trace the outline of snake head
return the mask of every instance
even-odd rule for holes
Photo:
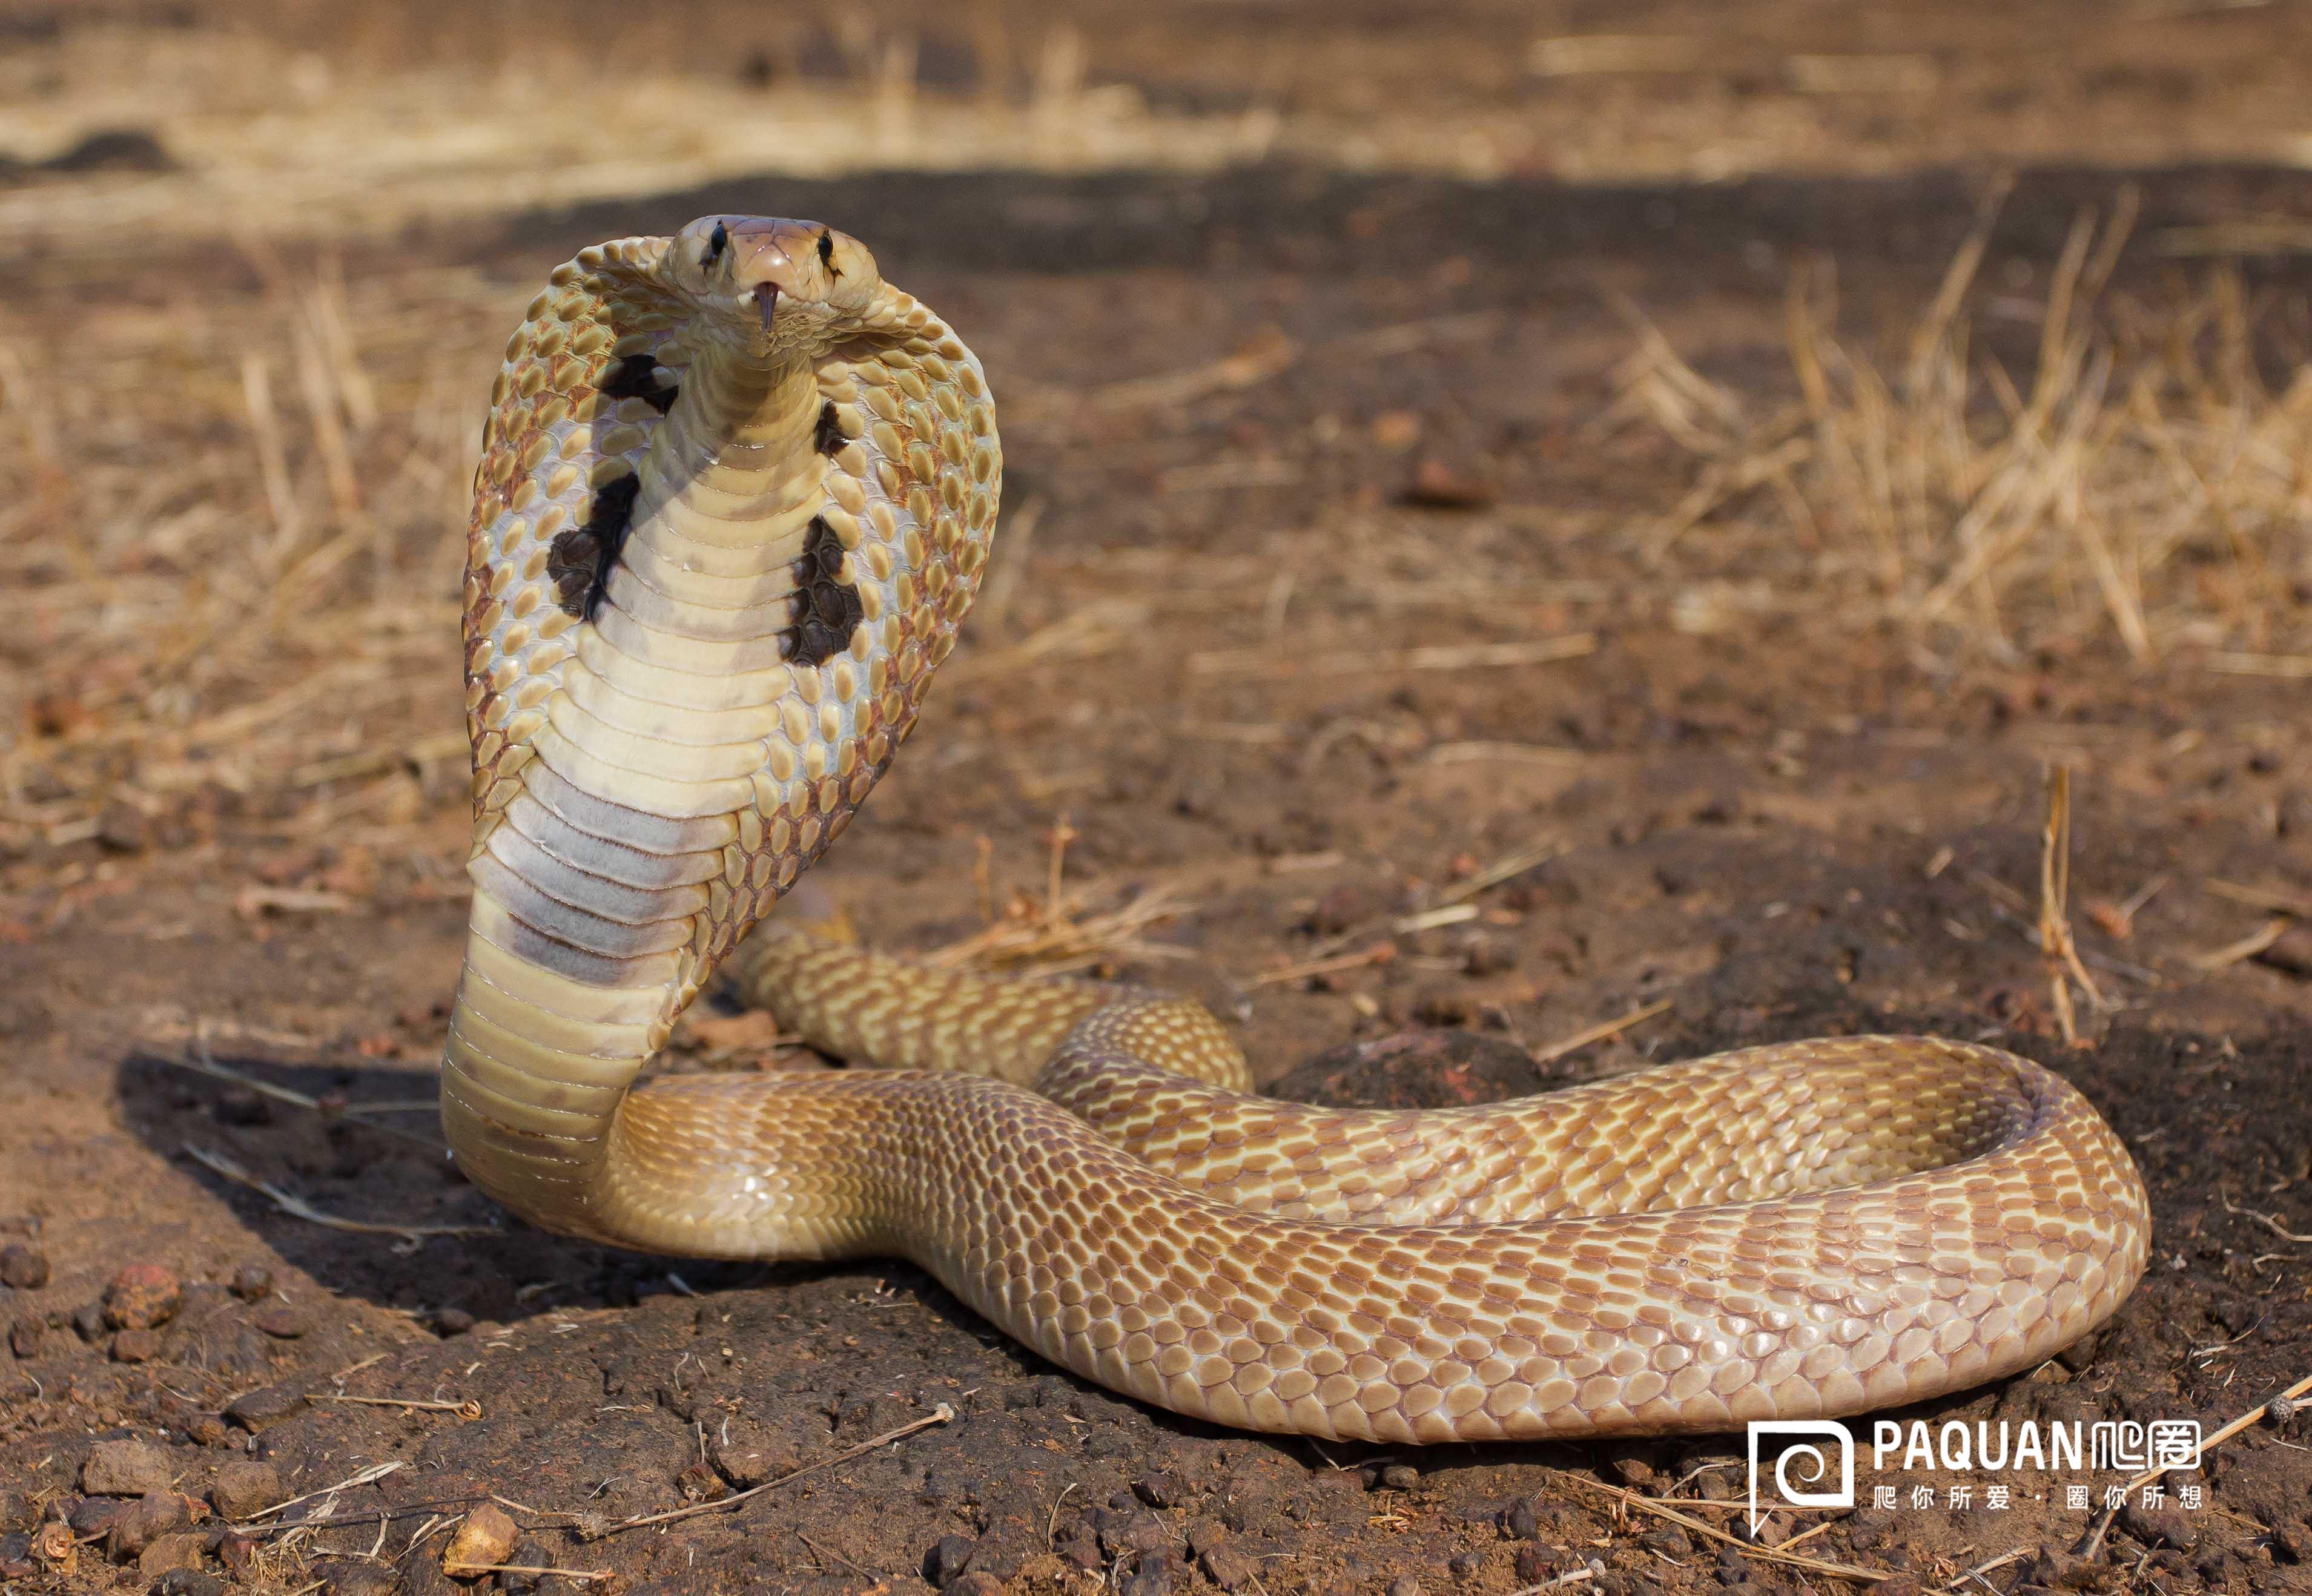
[[[815,357],[849,337],[882,286],[872,255],[856,240],[818,222],[786,219],[722,215],[703,217],[687,225],[673,240],[665,267],[673,287],[706,312],[705,322],[736,347],[758,357],[795,351]]]

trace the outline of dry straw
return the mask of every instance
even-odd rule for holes
[[[2130,188],[2105,213],[2081,211],[2054,267],[2045,306],[1994,301],[1998,314],[2038,317],[2036,356],[2020,377],[1988,348],[1968,313],[2005,188],[1993,191],[1898,355],[1878,362],[1837,340],[1834,279],[1826,266],[1796,275],[1787,295],[1785,340],[1795,398],[1772,406],[1702,375],[1631,307],[1640,344],[1620,371],[1620,396],[1600,424],[1650,423],[1701,462],[1693,491],[1640,536],[1645,559],[1656,566],[1780,569],[1780,589],[1703,589],[1686,624],[1711,630],[1716,607],[1806,610],[1952,634],[2000,658],[2109,637],[2141,665],[2191,649],[2211,664],[2264,658],[2281,675],[2306,645],[2312,508],[2312,371],[2298,369],[2274,391],[2258,361],[2257,305],[2229,264],[2149,298],[2109,287],[2138,207]]]

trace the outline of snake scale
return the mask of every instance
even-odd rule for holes
[[[1924,1399],[2033,1365],[2110,1316],[2144,1270],[2150,1225],[2142,1182],[2121,1142],[2075,1089],[2034,1063],[1984,1047],[1906,1037],[1800,1042],[1673,1065],[1507,1104],[1434,1112],[1329,1112],[1255,1097],[1241,1052],[1200,1007],[1138,990],[925,969],[758,920],[847,824],[906,736],[985,569],[1002,476],[992,399],[979,363],[939,317],[882,278],[859,241],[814,222],[727,216],[587,249],[554,271],[508,346],[485,432],[465,580],[465,679],[474,760],[471,921],[442,1077],[442,1118],[459,1164],[479,1188],[547,1230],[658,1252],[768,1260],[903,1254],[1043,1356],[1118,1391],[1224,1426],[1397,1443],[1716,1431],[1762,1417],[1834,1416]],[[880,1069],[635,1080],[684,1007],[726,960],[749,994],[824,1051]]]

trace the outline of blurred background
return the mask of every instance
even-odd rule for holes
[[[419,815],[432,773],[461,759],[448,689],[452,580],[480,406],[504,332],[547,266],[597,237],[668,229],[708,208],[795,212],[854,230],[982,345],[1003,401],[1013,486],[999,612],[1015,631],[1068,618],[1080,648],[1105,601],[1163,605],[1170,558],[1215,545],[1320,609],[1319,576],[1278,549],[1292,523],[1346,516],[1324,539],[1368,536],[1357,494],[1483,498],[1510,540],[1559,539],[1546,563],[1668,604],[1696,627],[1767,612],[1903,621],[1918,647],[2011,660],[2024,644],[2109,647],[2144,665],[2183,645],[2220,653],[2286,652],[2300,608],[2304,301],[2281,290],[2312,242],[2299,171],[2312,164],[2312,17],[2289,4],[1463,6],[850,4],[836,8],[494,0],[462,6],[184,2],[0,8],[0,563],[23,609],[0,646],[0,842],[13,857],[169,815],[217,791],[343,820]],[[1038,553],[1125,560],[1090,604],[1020,580]]]
[[[2159,1205],[2163,1266],[2095,1362],[2093,1396],[2225,1418],[2312,1339],[2301,1022],[2312,1014],[2312,763],[2302,744],[2312,623],[2312,8],[2291,0],[1380,4],[1375,0],[1143,0],[1139,4],[4,0],[0,41],[0,1216],[55,1260],[31,1352],[0,1363],[0,1482],[88,1430],[398,1348],[365,1389],[425,1393],[451,1376],[420,1354],[443,1323],[600,1312],[605,1338],[656,1336],[665,1268],[513,1233],[396,1250],[296,1217],[186,1147],[335,1217],[472,1226],[491,1210],[439,1166],[427,1108],[464,923],[467,788],[456,623],[469,477],[503,343],[549,269],[586,244],[728,210],[817,218],[857,234],[985,361],[1007,449],[1004,511],[987,588],[906,759],[816,876],[878,942],[960,959],[1126,973],[1194,991],[1241,1027],[1265,1081],[1297,1095],[1425,1102],[1553,1084],[1737,1042],[1878,1026],[1989,1038],[2057,1061],[2130,1137]],[[1111,1471],[1071,1506],[982,1504],[1048,1552],[1147,1466],[1212,1476],[1226,1449],[1107,1399],[1010,1360],[912,1270],[818,1272],[783,1295],[887,1395],[942,1359],[1010,1406],[941,1468],[1027,1483],[1055,1450]],[[1383,1510],[1265,1449],[1274,1592],[1449,1587],[1471,1503],[1544,1488],[1532,1459],[1467,1466],[1425,1505]],[[142,1369],[68,1323],[114,1268],[141,1258],[215,1278],[255,1251],[302,1295],[307,1329]],[[2173,1575],[2243,1589],[2308,1500],[2294,1453],[2261,1451]],[[955,1513],[893,1478],[888,1512],[814,1508],[827,1580],[916,1566]],[[591,1364],[512,1433],[472,1424],[433,1463],[525,1484],[537,1436],[582,1460],[603,1384]],[[708,1005],[677,1035],[677,1068],[792,1066],[773,1020]],[[619,1474],[606,1513],[670,1505],[692,1431],[668,1417],[668,1462],[539,1478],[559,1504]],[[733,1330],[759,1384],[814,1412],[826,1379],[770,1321]],[[2033,1532],[1961,1519],[1919,1537],[1921,1580]],[[591,1565],[754,1556],[703,1523]],[[407,1438],[341,1413],[309,1452],[386,1456]],[[1461,1063],[1382,1069],[1359,1052],[1411,1028]],[[2059,767],[2074,842],[2043,850]],[[2068,1370],[2014,1402],[2085,1401]],[[1498,1589],[1536,1583],[1494,1548]]]
[[[1618,603],[1651,588],[1698,625],[1733,610],[1900,617],[1923,648],[2112,643],[2142,664],[2176,646],[2281,652],[2300,601],[2304,304],[2276,287],[2312,244],[2297,171],[2312,164],[2312,16],[2289,4],[1527,6],[1324,7],[1211,0],[1150,6],[854,4],[823,15],[755,4],[490,1],[464,6],[187,4],[10,5],[0,13],[0,240],[12,291],[0,312],[4,567],[27,609],[5,641],[0,833],[13,850],[92,834],[108,806],[169,812],[217,786],[263,805],[289,789],[333,817],[416,815],[429,771],[461,758],[448,693],[449,605],[479,411],[503,332],[546,267],[596,237],[669,229],[707,208],[792,210],[854,230],[982,344],[1005,403],[1013,541],[1142,558],[1159,604],[1166,558],[1224,537],[1234,557],[1374,490],[1484,498],[1563,531],[1586,495]],[[1031,550],[998,566],[1014,627],[1098,613],[1020,590]]]

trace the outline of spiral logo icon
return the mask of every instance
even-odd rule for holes
[[[1761,1435],[1795,1438],[1773,1460],[1773,1489],[1782,1504],[1800,1507],[1847,1508],[1853,1505],[1853,1435],[1843,1423],[1829,1419],[1752,1420],[1747,1426],[1748,1522],[1754,1535],[1762,1516],[1759,1506],[1759,1457]],[[1835,1490],[1822,1488],[1835,1466],[1839,1483]]]

